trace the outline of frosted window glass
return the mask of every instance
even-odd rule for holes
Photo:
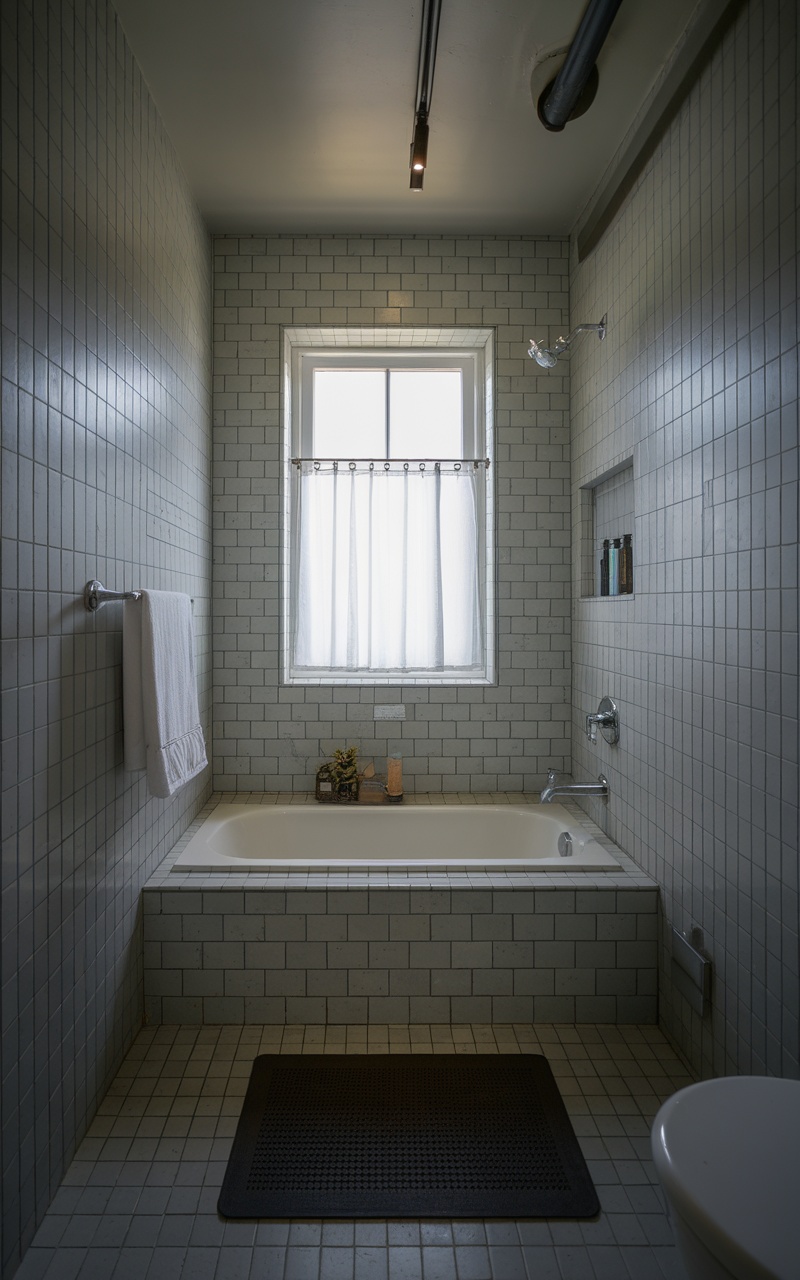
[[[345,455],[363,458],[384,457],[386,447],[385,400],[385,370],[314,370],[313,440],[314,457],[339,458]]]
[[[459,370],[405,371],[393,370],[390,375],[390,427],[389,456],[453,459],[462,457],[462,378]]]

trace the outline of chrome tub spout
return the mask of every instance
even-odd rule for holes
[[[609,787],[607,778],[601,774],[596,783],[558,783],[556,771],[552,769],[548,773],[546,786],[541,792],[539,802],[543,804],[552,802],[556,797],[580,796],[600,796],[606,804],[609,798]]]

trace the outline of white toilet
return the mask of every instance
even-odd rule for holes
[[[744,1076],[713,1079],[680,1090],[660,1108],[652,1129],[652,1148],[656,1169],[667,1198],[676,1242],[691,1280],[800,1280],[800,1085],[798,1081],[766,1077]]]

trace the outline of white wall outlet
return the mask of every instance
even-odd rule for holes
[[[405,720],[405,708],[404,704],[390,704],[388,705],[375,705],[373,711],[373,720]]]

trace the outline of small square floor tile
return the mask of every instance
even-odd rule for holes
[[[291,1280],[685,1280],[649,1154],[649,1128],[661,1100],[690,1081],[684,1066],[656,1027],[519,1024],[488,1025],[196,1026],[145,1027],[122,1065],[99,1111],[101,1119],[68,1171],[17,1275],[21,1280]],[[591,1166],[601,1202],[601,1214],[587,1222],[508,1221],[225,1222],[215,1208],[253,1059],[262,1052],[387,1052],[541,1052],[548,1058]]]

